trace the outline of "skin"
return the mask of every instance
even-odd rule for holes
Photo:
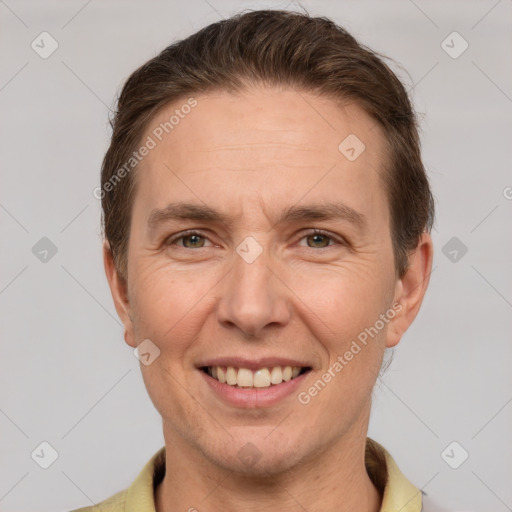
[[[149,396],[162,417],[166,449],[166,474],[155,495],[157,512],[183,511],[195,506],[200,511],[264,511],[287,510],[372,512],[379,510],[382,499],[365,472],[364,455],[372,392],[386,348],[396,345],[417,314],[428,284],[433,255],[431,236],[423,233],[404,277],[396,277],[391,238],[389,208],[381,177],[386,161],[385,138],[379,126],[355,104],[337,106],[332,100],[293,90],[270,88],[251,88],[236,96],[222,91],[196,97],[198,104],[146,157],[138,171],[128,251],[128,279],[125,283],[116,271],[107,243],[104,247],[105,267],[116,308],[125,326],[125,340],[132,348],[148,337],[160,350],[160,356],[149,366],[140,365]],[[299,357],[313,368],[298,390],[275,406],[244,409],[224,404],[214,394],[195,365],[202,357]],[[298,401],[297,392],[305,391],[348,350],[352,341],[397,302],[402,310],[305,406]],[[287,207],[322,202],[340,202],[366,216],[364,228],[345,219],[301,221],[276,225],[277,214]],[[218,208],[233,220],[231,224],[189,220],[171,221],[149,231],[147,223],[152,211],[181,200]],[[338,144],[353,132],[367,147],[353,163],[338,150]],[[263,251],[250,265],[235,250],[248,235],[256,239]],[[236,455],[249,442],[256,446],[260,457],[256,464],[248,464]],[[186,101],[170,104],[157,115],[142,140],[162,122]],[[199,231],[202,236],[168,240],[190,228]],[[325,229],[329,236],[312,236],[311,229]]]

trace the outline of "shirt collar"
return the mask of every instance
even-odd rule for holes
[[[380,488],[384,482],[383,497],[380,512],[421,512],[422,506],[422,500],[421,491],[412,484],[403,474],[391,456],[385,448],[371,439],[367,437],[366,454],[366,468],[373,468],[369,472],[374,483],[379,487],[377,480],[381,481]],[[154,491],[156,487],[160,482],[165,472],[165,447],[161,447],[149,460],[132,484],[127,490],[125,498],[125,512],[155,512]]]

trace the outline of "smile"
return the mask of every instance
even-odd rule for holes
[[[238,388],[266,388],[287,382],[312,369],[308,367],[290,366],[283,366],[263,367],[254,371],[247,368],[238,368],[230,366],[210,366],[200,368],[211,377],[221,383]]]

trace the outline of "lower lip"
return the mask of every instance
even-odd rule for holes
[[[232,406],[244,408],[255,408],[268,407],[276,404],[293,394],[309,374],[311,370],[292,379],[277,385],[273,385],[263,388],[239,388],[221,383],[203,371],[199,370],[204,379],[217,396],[226,403]]]

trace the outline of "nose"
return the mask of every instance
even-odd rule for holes
[[[217,306],[217,318],[222,327],[241,330],[246,337],[260,338],[270,328],[284,327],[290,320],[291,312],[290,291],[283,282],[283,277],[279,276],[279,272],[271,268],[272,260],[268,256],[268,250],[266,249],[253,261],[247,260],[235,253],[233,268],[221,282],[221,296]]]

